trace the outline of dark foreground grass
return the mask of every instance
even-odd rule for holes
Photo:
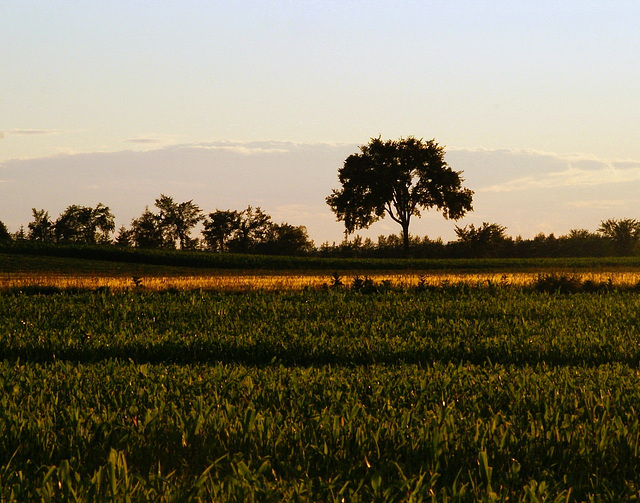
[[[637,467],[640,462],[640,392],[638,368],[640,353],[640,295],[631,291],[556,294],[503,288],[450,289],[417,291],[388,290],[365,293],[348,289],[275,293],[165,292],[64,292],[45,294],[0,293],[0,499],[23,501],[191,500],[434,501],[619,501],[638,496]]]

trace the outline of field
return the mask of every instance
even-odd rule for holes
[[[503,263],[470,271],[424,271],[340,270],[341,287],[330,271],[221,271],[36,257],[0,256],[0,355],[0,500],[263,501],[299,500],[320,501],[615,501],[637,499],[640,489],[636,467],[640,464],[640,295],[637,290],[638,269],[623,261],[586,267],[565,264],[567,273],[591,281],[593,288],[566,293],[536,289],[540,272],[521,266],[510,273]],[[551,272],[558,274],[563,264],[555,264]]]

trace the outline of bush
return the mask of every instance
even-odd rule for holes
[[[538,274],[533,286],[534,290],[542,292],[567,294],[568,293],[577,293],[582,289],[583,285],[582,279],[576,275],[569,275],[563,274],[552,273],[548,274]]]

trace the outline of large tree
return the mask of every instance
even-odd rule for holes
[[[405,251],[409,250],[409,225],[412,216],[420,217],[421,211],[435,208],[442,211],[444,218],[457,220],[472,209],[472,191],[462,187],[461,172],[452,170],[444,160],[444,149],[433,140],[426,141],[412,137],[383,141],[379,137],[370,139],[369,144],[360,147],[360,153],[350,155],[338,173],[341,189],[334,189],[326,201],[340,221],[344,221],[347,233],[351,233],[358,229],[365,228],[387,215],[401,226]]]

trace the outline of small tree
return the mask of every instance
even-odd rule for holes
[[[472,191],[462,187],[461,172],[453,171],[444,160],[444,149],[433,140],[426,141],[410,137],[405,139],[383,141],[379,138],[371,139],[368,145],[360,146],[360,153],[349,155],[338,174],[342,189],[334,191],[325,199],[340,221],[344,221],[347,233],[351,233],[358,229],[367,227],[387,215],[401,226],[405,253],[409,248],[409,225],[412,216],[420,217],[421,211],[435,208],[442,211],[444,217],[456,220],[472,209]]]
[[[88,229],[87,237],[90,243],[107,244],[111,242],[110,234],[115,230],[115,218],[108,206],[99,203],[92,211],[91,218],[91,225],[93,229]]]
[[[25,230],[24,225],[21,225],[19,229],[13,235],[13,239],[16,241],[26,241],[27,239],[27,234]]]
[[[27,237],[30,240],[34,241],[49,242],[54,240],[54,232],[53,230],[54,224],[51,220],[48,212],[43,209],[39,210],[32,208],[33,220],[28,225],[29,231]]]
[[[601,222],[598,232],[612,243],[615,253],[622,256],[633,254],[636,246],[640,239],[640,222],[635,219],[609,219]]]
[[[124,226],[121,226],[118,231],[118,234],[115,240],[115,245],[122,247],[129,247],[133,245],[133,234],[131,230],[127,230]]]

